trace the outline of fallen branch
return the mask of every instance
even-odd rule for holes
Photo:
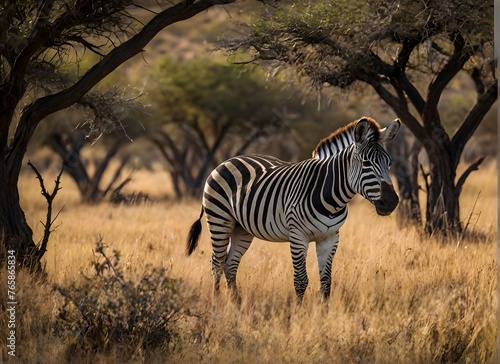
[[[56,178],[54,188],[50,194],[45,187],[44,181],[40,173],[34,165],[29,160],[27,164],[33,169],[33,170],[36,175],[36,177],[39,181],[41,189],[41,193],[45,198],[47,202],[47,210],[46,219],[45,223],[41,222],[44,227],[44,234],[35,256],[37,261],[41,259],[47,250],[47,247],[50,235],[53,230],[51,230],[52,225],[58,217],[62,209],[62,208],[57,212],[56,216],[52,219],[52,204],[55,197],[60,189],[60,181],[64,168],[64,163]]]

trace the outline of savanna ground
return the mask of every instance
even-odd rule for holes
[[[135,206],[113,206],[106,203],[95,206],[81,205],[72,181],[63,175],[62,189],[57,196],[54,208],[64,207],[57,220],[44,261],[48,275],[46,284],[31,280],[20,271],[17,276],[17,341],[15,360],[6,354],[5,335],[6,319],[1,317],[3,361],[36,363],[93,362],[251,363],[430,363],[437,362],[496,363],[497,318],[497,270],[496,253],[497,231],[497,164],[491,161],[469,177],[462,194],[461,208],[464,225],[469,222],[466,237],[444,241],[423,237],[417,229],[399,227],[395,216],[379,217],[365,200],[357,197],[351,205],[348,219],[341,231],[341,241],[334,260],[332,296],[327,304],[321,304],[314,243],[309,247],[308,266],[310,282],[302,307],[295,306],[291,260],[288,244],[270,244],[255,240],[242,262],[238,276],[242,300],[241,308],[232,303],[224,288],[220,297],[213,298],[210,270],[210,245],[205,224],[198,250],[190,257],[185,256],[185,239],[190,226],[200,213],[200,200],[176,202],[164,197],[169,187],[165,172],[160,168],[151,172],[136,171],[128,190],[147,192],[153,201]],[[95,327],[83,332],[81,318],[72,322],[64,298],[54,287],[84,286],[85,277],[95,277],[95,267],[105,266],[95,244],[102,239],[108,258],[114,260],[113,249],[119,252],[120,260],[117,266],[126,281],[142,287],[137,295],[150,297],[144,277],[151,277],[151,268],[165,268],[169,278],[179,279],[182,283],[174,289],[176,303],[170,306],[175,312],[168,324],[172,336],[149,339],[148,347],[142,338],[149,327],[128,328],[129,332],[112,341],[114,333],[108,330],[100,336]],[[46,205],[32,171],[25,171],[20,182],[22,202],[36,238],[42,238]],[[126,317],[137,314],[129,300],[111,296],[117,291],[104,289],[105,294],[96,300],[97,309],[86,315],[105,316],[104,325],[114,329],[117,312]],[[141,325],[153,324],[162,318],[154,315],[166,302],[149,304],[141,314],[148,317]],[[47,185],[51,185],[58,171],[50,170],[43,172]],[[76,304],[92,294],[83,292]],[[101,274],[109,277],[115,274],[110,270]],[[2,270],[2,283],[7,280]]]

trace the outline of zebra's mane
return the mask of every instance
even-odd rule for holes
[[[368,123],[369,127],[366,137],[372,140],[379,140],[381,127],[374,119],[367,117],[363,117],[360,119],[352,122],[338,129],[327,137],[321,140],[313,151],[312,154],[312,158],[321,159],[331,156],[346,148],[354,142],[354,129],[359,120],[365,119]]]

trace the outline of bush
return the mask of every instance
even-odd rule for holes
[[[171,350],[175,345],[177,336],[175,328],[175,322],[188,313],[184,309],[184,298],[181,282],[167,277],[165,269],[147,267],[139,283],[124,277],[120,263],[119,254],[115,249],[111,258],[106,255],[104,246],[100,240],[96,248],[96,258],[93,264],[95,275],[90,277],[85,276],[79,285],[72,284],[69,288],[55,287],[64,299],[64,304],[60,307],[56,322],[56,331],[62,336],[71,333],[69,340],[73,340],[71,354],[82,353],[90,354],[115,352],[119,359],[127,360],[144,356],[146,352]]]

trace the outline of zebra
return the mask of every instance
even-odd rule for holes
[[[378,215],[389,215],[398,205],[399,199],[394,190],[390,176],[390,157],[383,144],[393,139],[401,126],[399,119],[393,121],[384,129],[372,118],[362,117],[321,140],[312,154],[312,158],[295,163],[283,161],[275,157],[261,155],[239,156],[228,159],[211,172],[205,183],[200,217],[191,226],[187,242],[187,255],[191,255],[196,248],[202,228],[201,220],[205,212],[212,245],[211,265],[215,293],[219,292],[221,276],[225,275],[228,287],[233,297],[240,301],[236,283],[236,275],[241,259],[251,244],[254,237],[271,242],[289,242],[294,270],[294,286],[298,304],[302,301],[308,282],[306,259],[309,243],[315,240],[320,279],[320,290],[323,302],[329,299],[331,288],[331,271],[332,263],[339,241],[339,230],[347,219],[347,203],[358,193],[374,205]]]

